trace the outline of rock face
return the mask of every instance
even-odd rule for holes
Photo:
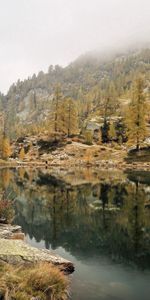
[[[48,250],[43,250],[32,247],[24,242],[25,241],[18,240],[14,240],[0,239],[0,261],[2,262],[6,262],[12,264],[37,263],[35,262],[49,262],[53,264],[58,266],[64,272],[69,274],[73,272],[74,271],[74,267],[72,263],[56,255]]]
[[[4,262],[12,264],[26,264],[24,263],[30,264],[28,263],[33,264],[37,262],[49,262],[53,264],[58,266],[64,273],[71,274],[74,270],[74,266],[71,262],[64,259],[48,250],[43,249],[39,249],[32,247],[23,241],[22,240],[24,236],[24,235],[21,231],[21,227],[19,226],[4,225],[0,224],[0,262]]]

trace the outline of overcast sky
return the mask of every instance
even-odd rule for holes
[[[49,64],[59,64],[63,66],[67,64],[83,53],[95,49],[102,49],[125,45],[129,45],[136,42],[150,42],[150,0],[0,0],[0,91],[6,92],[10,85],[19,78],[23,79],[41,70],[47,71]]]

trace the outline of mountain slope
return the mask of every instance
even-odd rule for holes
[[[1,110],[5,110],[7,113],[7,118],[11,127],[15,122],[28,123],[36,123],[46,119],[49,116],[50,104],[53,98],[53,94],[57,83],[61,83],[61,88],[64,96],[71,96],[74,100],[79,100],[81,105],[84,104],[87,94],[96,89],[101,91],[101,95],[104,96],[108,91],[110,85],[113,85],[113,89],[115,90],[115,97],[116,99],[127,94],[131,87],[133,80],[137,75],[142,73],[145,78],[145,88],[150,89],[150,49],[144,49],[140,51],[134,51],[123,54],[101,55],[90,53],[82,56],[68,66],[64,68],[57,65],[55,66],[50,66],[47,73],[41,72],[36,76],[35,74],[26,80],[22,81],[18,80],[18,82],[10,87],[8,94],[4,97],[0,97],[2,99],[0,105]],[[95,98],[96,105],[99,98]]]

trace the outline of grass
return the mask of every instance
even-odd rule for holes
[[[68,300],[68,289],[69,281],[67,277],[57,268],[49,263],[40,263],[33,266],[23,266],[19,267],[6,264],[0,264],[0,299],[9,300],[40,300]]]

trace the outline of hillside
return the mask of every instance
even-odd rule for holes
[[[13,135],[12,125],[14,129],[16,124],[22,126],[23,124],[30,125],[37,125],[49,118],[50,108],[55,88],[58,82],[60,84],[64,97],[69,96],[73,98],[78,105],[81,119],[86,119],[92,112],[100,110],[101,104],[101,99],[110,94],[113,98],[113,104],[115,115],[117,110],[118,100],[123,103],[128,102],[129,94],[132,83],[134,79],[137,75],[142,73],[144,76],[145,88],[147,95],[149,95],[150,85],[150,49],[144,49],[140,51],[132,51],[122,54],[102,55],[91,53],[82,56],[65,68],[58,66],[50,66],[47,73],[40,71],[37,75],[33,74],[33,76],[23,81],[18,80],[17,83],[11,86],[6,96],[0,95],[0,111],[5,112],[7,123],[7,127]]]

